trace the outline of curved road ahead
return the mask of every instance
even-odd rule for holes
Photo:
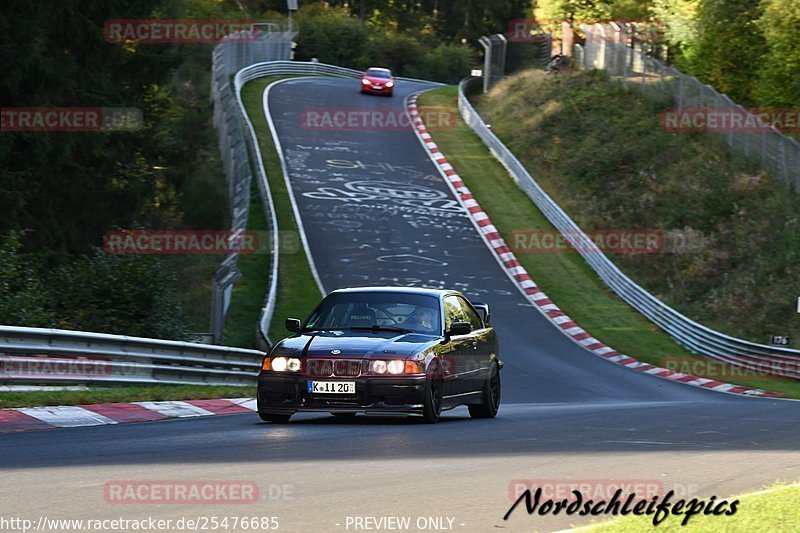
[[[580,517],[526,515],[520,508],[506,521],[502,520],[519,480],[577,482],[603,479],[653,484],[682,496],[725,496],[780,481],[800,479],[800,403],[738,397],[669,382],[606,362],[573,343],[528,304],[493,258],[409,128],[348,131],[324,128],[325,122],[312,122],[327,111],[369,111],[387,119],[402,114],[404,97],[429,85],[399,82],[394,99],[359,95],[355,80],[302,78],[272,84],[265,97],[286,163],[296,206],[323,290],[340,287],[379,284],[453,287],[490,304],[506,364],[502,377],[504,403],[496,420],[472,421],[463,407],[445,414],[440,425],[426,426],[407,420],[360,418],[347,423],[325,415],[297,415],[287,427],[261,424],[255,415],[235,415],[198,419],[0,435],[1,515],[85,518],[215,516],[279,516],[282,531],[347,531],[347,516],[412,516],[450,517],[455,531],[550,530],[588,522]],[[139,480],[205,479],[258,481],[267,492],[265,500],[245,505],[117,505],[103,500],[103,484],[112,479]]]

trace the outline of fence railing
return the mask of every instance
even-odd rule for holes
[[[65,330],[0,326],[0,382],[40,384],[70,383],[91,384],[174,384],[197,385],[254,385],[264,353],[259,351],[211,345]]]
[[[236,239],[246,229],[249,214],[251,175],[251,163],[257,153],[245,132],[245,116],[231,84],[231,76],[246,66],[255,63],[271,60],[290,59],[293,33],[282,30],[279,25],[267,25],[268,31],[256,30],[237,33],[214,47],[212,61],[212,78],[211,97],[214,104],[214,124],[219,134],[219,147],[225,174],[228,180],[231,217],[231,238]],[[241,275],[237,267],[239,253],[235,251],[224,258],[214,278],[212,294],[211,331],[214,342],[221,342],[223,330],[233,284]],[[271,245],[272,251],[277,250],[276,228],[271,202],[264,202],[264,208],[272,239]],[[277,269],[277,257],[273,254],[271,271],[273,280]],[[266,298],[274,297],[274,291],[270,290]]]
[[[612,290],[635,309],[665,331],[679,343],[695,353],[742,366],[759,362],[768,367],[777,361],[797,362],[800,357],[800,350],[760,344],[732,337],[697,323],[660,301],[628,277],[607,258],[595,244],[541,187],[513,154],[486,125],[470,103],[466,95],[469,84],[480,84],[480,78],[471,78],[460,82],[458,102],[460,112],[468,125],[481,139],[495,157],[503,164],[517,184],[536,205],[555,228],[559,230],[607,285]],[[795,364],[792,377],[800,378]]]
[[[707,134],[718,138],[734,151],[748,158],[756,158],[762,166],[789,188],[800,193],[800,142],[784,134],[775,127],[762,122],[754,113],[733,102],[730,98],[698,80],[664,64],[646,53],[648,42],[639,38],[636,24],[610,23],[580,27],[587,37],[584,47],[576,46],[575,62],[578,67],[604,69],[611,75],[653,96],[672,98],[675,116],[706,116],[723,113],[729,122],[756,125],[750,126],[719,128],[707,127]]]

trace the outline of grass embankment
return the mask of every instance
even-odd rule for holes
[[[686,526],[681,526],[683,515],[671,515],[659,524],[657,528],[653,526],[652,516],[629,516],[577,529],[574,531],[598,533],[636,533],[644,531],[701,533],[743,532],[750,531],[791,532],[800,531],[800,515],[797,511],[797,503],[800,499],[800,483],[786,485],[777,485],[766,491],[742,495],[725,499],[729,501],[739,500],[736,513],[731,516],[697,515],[690,518]]]
[[[283,77],[270,77],[248,83],[243,89],[242,95],[245,107],[256,132],[273,200],[279,231],[280,246],[279,257],[278,290],[274,315],[269,330],[270,339],[275,342],[288,335],[283,326],[286,317],[305,318],[322,297],[311,272],[306,255],[303,249],[276,148],[267,122],[264,115],[262,100],[265,87]],[[261,289],[261,297],[263,301],[266,289],[266,284]]]
[[[517,257],[538,285],[571,317],[594,336],[619,351],[650,363],[663,366],[669,358],[691,357],[687,351],[678,345],[665,333],[643,317],[610,291],[577,253],[519,253]],[[518,188],[502,165],[493,157],[480,140],[460,119],[453,128],[432,130],[433,137],[456,170],[464,180],[507,242],[512,243],[512,232],[520,230],[554,230],[549,223],[531,201]],[[457,112],[457,89],[452,86],[424,93],[418,101],[422,113],[427,108]],[[723,379],[747,386],[778,391],[790,397],[800,397],[800,384],[786,380],[755,378]],[[711,378],[722,379],[719,374]]]
[[[5,391],[0,394],[0,408],[7,408],[64,405],[87,405],[99,403],[112,403],[146,401],[177,401],[195,399],[240,398],[255,396],[254,387],[218,386],[193,386],[175,385],[173,386],[126,386],[107,389],[91,388],[81,391]]]
[[[800,346],[800,315],[796,311],[800,274],[800,197],[704,133],[669,132],[661,128],[660,112],[675,106],[672,101],[654,101],[637,90],[609,80],[604,72],[592,71],[545,77],[540,71],[527,71],[499,83],[490,93],[478,99],[478,111],[551,196],[584,228],[600,229],[650,229],[685,232],[692,246],[685,253],[615,254],[611,260],[654,295],[693,319],[731,335],[766,344],[770,335],[791,335],[795,346]]]
[[[247,230],[258,232],[259,238],[259,245],[257,253],[245,253],[240,256],[237,266],[242,275],[233,286],[230,305],[226,319],[222,344],[232,346],[247,348],[256,348],[259,319],[269,285],[271,266],[271,256],[269,244],[266,240],[269,236],[267,222],[257,184],[257,174],[254,174],[250,189],[250,201]]]

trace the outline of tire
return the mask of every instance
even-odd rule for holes
[[[430,424],[436,424],[439,420],[442,408],[443,392],[443,387],[442,376],[438,366],[434,366],[429,372],[426,380],[425,393],[423,404],[423,422]]]
[[[498,366],[496,363],[492,363],[488,377],[484,385],[482,393],[482,403],[474,405],[468,405],[468,409],[471,417],[478,419],[486,419],[495,417],[499,409],[501,394],[501,385]]]
[[[337,418],[352,420],[356,417],[357,413],[353,412],[332,412],[330,414]]]
[[[278,424],[283,424],[288,423],[292,415],[279,414],[267,413],[263,413],[259,412],[259,415],[262,421]]]

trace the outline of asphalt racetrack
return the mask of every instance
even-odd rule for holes
[[[281,531],[356,531],[354,517],[408,516],[416,532],[419,516],[457,531],[548,531],[588,523],[586,517],[527,515],[521,506],[504,521],[519,486],[547,481],[596,483],[611,480],[656,484],[683,497],[721,497],[800,477],[800,406],[798,402],[738,397],[669,382],[606,362],[570,341],[526,301],[500,268],[409,127],[342,130],[308,122],[328,110],[402,114],[405,96],[430,86],[399,81],[393,99],[358,94],[358,79],[298,78],[271,85],[265,99],[288,171],[291,188],[322,289],[368,285],[415,285],[456,288],[471,298],[489,303],[501,343],[503,403],[495,420],[471,420],[465,407],[444,413],[441,423],[428,427],[413,420],[358,417],[348,422],[323,414],[296,415],[288,425],[264,424],[253,414],[0,435],[0,515],[36,518],[162,518],[239,516],[278,517]],[[261,497],[250,503],[120,504],[109,500],[104,489],[113,480],[250,480],[261,486]]]

